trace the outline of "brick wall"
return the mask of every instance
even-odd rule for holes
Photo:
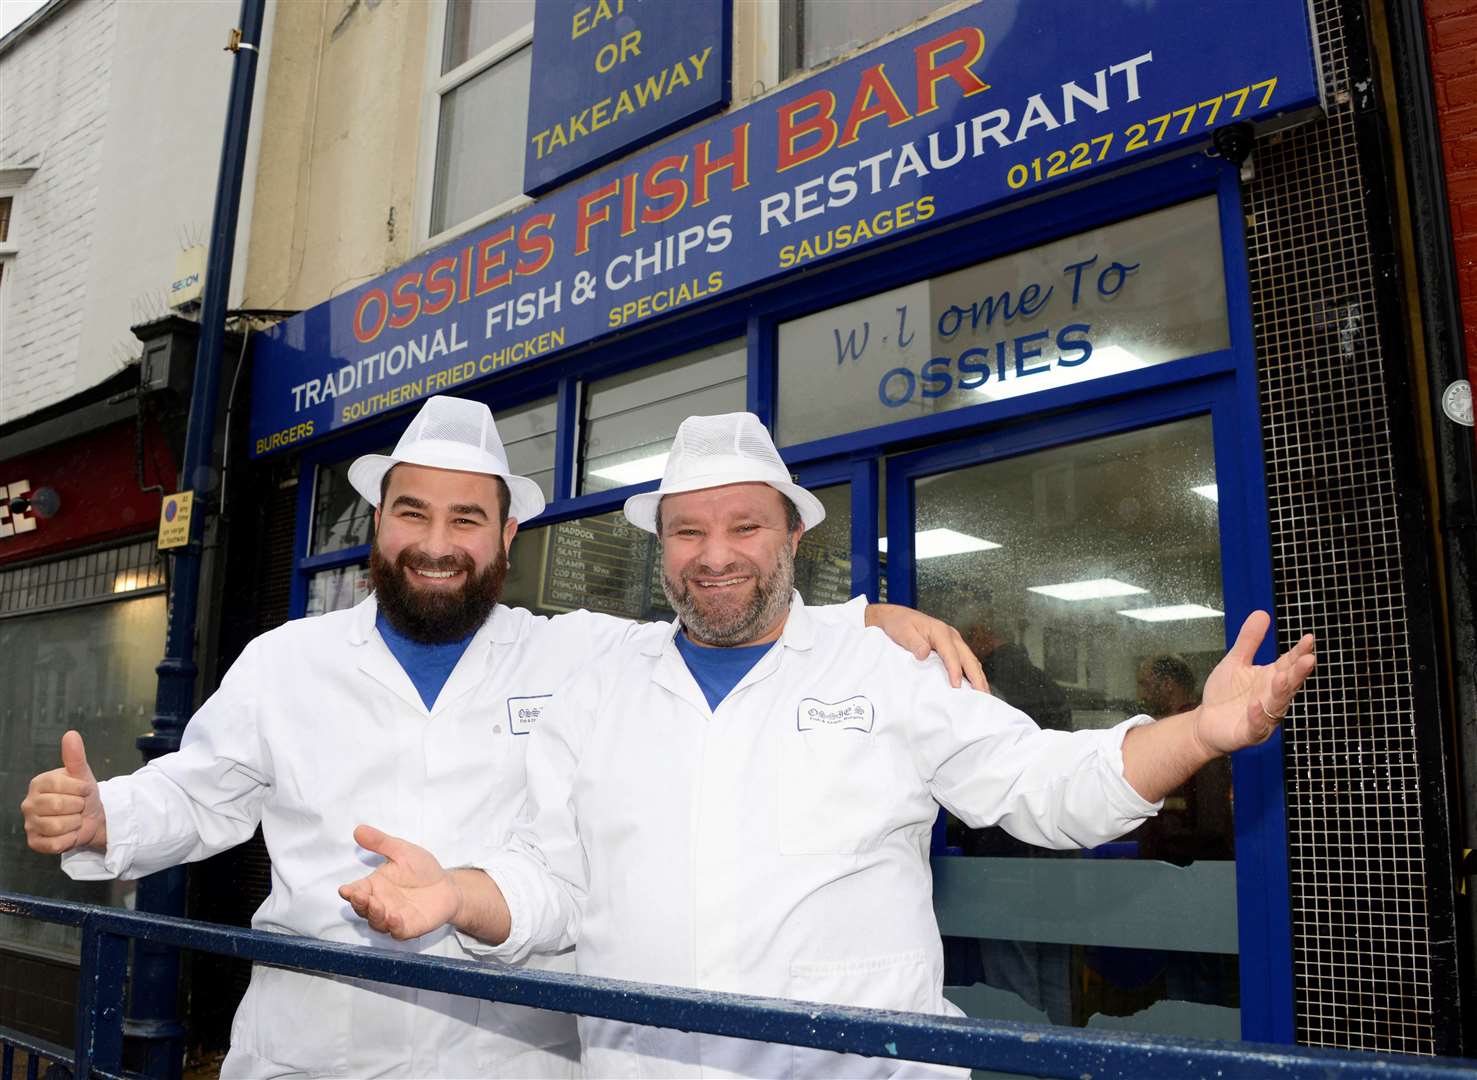
[[[11,193],[14,199],[10,237],[19,253],[6,269],[0,296],[0,423],[34,411],[75,392],[89,271],[89,252],[95,233],[103,137],[107,116],[116,16],[115,0],[71,4],[0,56],[0,78],[4,81],[3,150],[5,167],[35,167],[35,174]]]
[[[1455,253],[1462,306],[1469,381],[1477,386],[1477,0],[1425,0],[1425,11],[1438,118],[1442,138]]]

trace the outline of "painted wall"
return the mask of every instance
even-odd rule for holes
[[[1477,386],[1477,0],[1426,0],[1425,9],[1438,119],[1442,137],[1453,240],[1462,306],[1469,383]]]
[[[0,131],[0,194],[14,197],[10,239],[17,249],[0,282],[0,422],[14,420],[100,382],[141,353],[129,326],[164,315],[178,251],[209,236],[233,57],[222,49],[238,15],[237,5],[203,0],[145,3],[110,0],[74,0],[59,4],[0,54],[0,77],[6,88]],[[251,186],[246,184],[239,237],[249,235]],[[234,282],[241,279],[247,250],[238,242]],[[259,68],[256,97],[260,103],[266,82],[266,64]],[[231,291],[233,307],[242,293],[239,285]]]
[[[278,4],[273,23],[274,52],[263,112],[264,141],[256,175],[254,227],[250,233],[245,307],[303,309],[409,258],[413,253],[412,206],[430,3],[347,0],[340,2]]]

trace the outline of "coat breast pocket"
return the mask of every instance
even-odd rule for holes
[[[785,855],[854,854],[870,850],[879,843],[887,827],[890,790],[896,782],[883,741],[872,733],[854,729],[832,728],[796,731],[783,738],[778,774],[778,829],[780,852]]]

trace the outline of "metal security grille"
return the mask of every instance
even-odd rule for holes
[[[59,608],[136,594],[144,590],[159,590],[165,585],[165,571],[153,542],[151,538],[84,554],[38,563],[0,572],[0,617]]]
[[[1286,725],[1286,772],[1298,1038],[1304,1044],[1434,1054],[1432,944],[1427,914],[1411,660],[1383,357],[1376,325],[1376,276],[1357,146],[1345,9],[1341,0],[1313,0],[1329,108],[1328,119],[1259,145],[1247,190],[1249,264],[1260,378],[1275,590],[1284,642],[1310,630],[1319,637],[1319,671]]]

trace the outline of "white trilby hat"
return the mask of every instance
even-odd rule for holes
[[[809,530],[824,521],[825,507],[812,493],[794,483],[766,428],[753,413],[742,412],[710,416],[696,416],[685,419],[676,432],[660,486],[656,491],[631,496],[624,504],[624,516],[639,528],[655,533],[657,510],[662,496],[745,482],[765,482],[789,498],[798,509],[805,529]]]
[[[541,490],[534,481],[512,473],[490,409],[485,404],[466,399],[439,395],[429,398],[401,437],[391,455],[363,455],[350,466],[348,477],[355,490],[375,507],[380,504],[382,479],[393,466],[403,463],[503,477],[511,494],[508,516],[523,524],[543,511],[546,504]]]

